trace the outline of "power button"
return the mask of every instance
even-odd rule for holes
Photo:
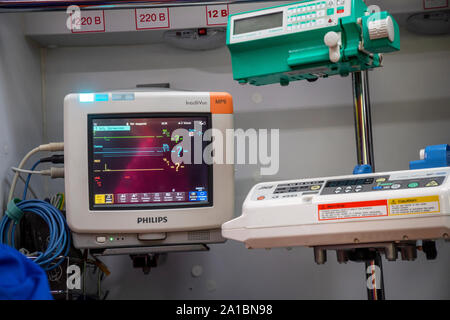
[[[96,240],[98,243],[102,243],[106,242],[106,237],[102,236],[98,236],[96,239]]]

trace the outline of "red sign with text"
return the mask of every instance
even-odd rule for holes
[[[208,26],[221,25],[226,25],[228,21],[229,12],[229,8],[228,5],[214,5],[210,6],[206,6],[206,21]]]
[[[80,11],[79,14],[75,13],[71,15],[71,32],[74,33],[102,32],[105,32],[105,25],[104,10],[97,10],[95,11]]]
[[[367,201],[351,202],[343,203],[321,204],[318,205],[318,215],[319,221],[334,220],[350,219],[363,218],[372,218],[379,217],[388,216],[387,200],[375,200],[373,201]]]
[[[169,8],[150,8],[148,9],[135,9],[136,29],[137,30],[155,29],[170,28]]]

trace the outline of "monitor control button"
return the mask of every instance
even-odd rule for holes
[[[97,236],[96,241],[99,243],[105,243],[106,241],[106,237],[102,236]]]
[[[432,181],[428,183],[427,182],[426,187],[428,187],[438,186],[438,183],[435,181]]]
[[[144,241],[159,240],[164,240],[167,236],[167,234],[163,232],[159,232],[161,233],[152,233],[142,234],[138,234],[138,240]]]

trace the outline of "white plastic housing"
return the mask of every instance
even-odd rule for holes
[[[391,172],[363,175],[355,175],[263,183],[255,185],[249,193],[243,205],[241,216],[222,225],[222,235],[226,238],[244,242],[248,248],[261,248],[347,244],[447,238],[450,234],[450,168],[437,168],[420,170]],[[405,181],[405,185],[415,186],[414,182],[408,182],[417,179],[432,179],[437,175],[443,182],[439,186],[418,187],[360,192],[345,193],[345,188],[338,194],[322,194],[324,187],[329,180],[342,179],[375,178],[388,175]],[[341,215],[339,219],[320,219],[319,205],[333,204],[336,209],[341,204],[346,207],[350,203],[367,203],[372,201],[387,201],[386,209],[380,205],[379,210],[385,211],[386,215],[352,218],[344,217],[345,212],[335,211],[336,216]],[[320,181],[320,189],[316,186],[311,186],[311,190],[305,193],[295,193],[275,194],[275,190],[281,184],[292,183],[307,184],[313,181]],[[394,214],[391,201],[401,199],[405,204],[404,212],[411,210],[410,214]],[[413,212],[415,207],[409,204],[414,199],[422,202],[422,197],[431,197],[432,201],[422,203],[425,213]],[[378,208],[361,209],[360,216],[369,210],[376,212]],[[418,211],[422,210],[418,202]]]
[[[370,39],[373,40],[387,38],[392,42],[395,40],[395,31],[394,24],[391,17],[389,16],[385,19],[381,19],[370,21],[369,22],[368,26]]]
[[[64,100],[64,131],[65,153],[65,183],[67,218],[68,224],[73,232],[88,234],[123,233],[150,233],[216,229],[224,222],[232,217],[234,210],[234,172],[233,165],[213,165],[213,206],[185,208],[141,210],[90,210],[89,206],[88,145],[88,114],[107,114],[126,113],[130,118],[136,113],[211,113],[212,127],[222,131],[225,137],[225,129],[233,129],[233,120],[232,107],[230,112],[220,113],[220,108],[214,108],[212,101],[213,97],[226,95],[231,103],[231,96],[225,93],[164,91],[158,92],[146,92],[120,91],[125,95],[132,93],[135,99],[127,101],[112,101],[110,92],[101,93],[109,95],[108,101],[80,102],[80,94],[68,94]],[[167,217],[167,223],[137,223],[137,217],[150,218]]]

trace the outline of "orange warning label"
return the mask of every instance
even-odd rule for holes
[[[318,215],[319,221],[334,220],[348,219],[365,218],[388,216],[387,200],[376,200],[374,201],[368,201],[352,202],[342,203],[324,204],[318,205]]]

